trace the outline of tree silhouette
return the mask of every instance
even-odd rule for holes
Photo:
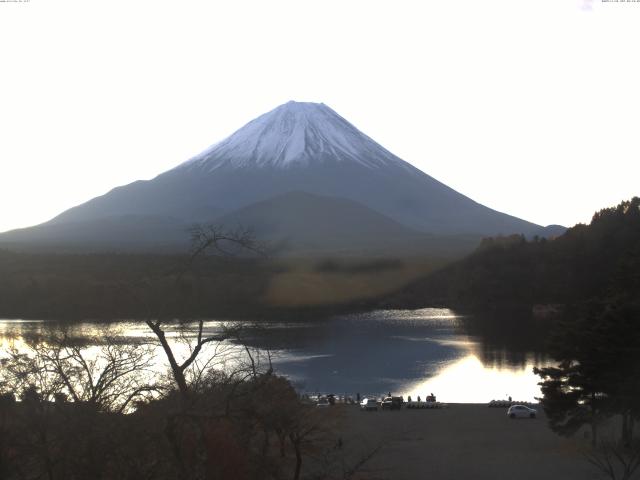
[[[637,399],[640,392],[640,356],[637,351],[640,340],[640,308],[634,304],[615,304],[594,302],[568,313],[569,317],[555,333],[551,343],[552,355],[561,362],[556,367],[536,368],[535,372],[541,376],[542,404],[548,416],[551,428],[561,435],[571,435],[585,424],[591,425],[593,446],[597,445],[597,425],[605,417],[618,413],[622,419],[622,442],[629,445],[632,440],[633,424],[640,414],[640,407]]]

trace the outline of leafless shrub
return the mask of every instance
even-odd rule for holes
[[[162,388],[155,383],[152,367],[153,351],[151,345],[125,343],[121,342],[115,329],[103,328],[102,335],[91,338],[74,338],[64,329],[52,330],[38,338],[32,338],[19,349],[14,342],[9,348],[1,362],[0,384],[20,398],[30,391],[36,391],[41,400],[52,402],[64,399],[95,405],[100,411],[122,413],[129,411],[134,403],[150,398]]]
[[[589,451],[584,453],[586,460],[609,478],[613,480],[629,480],[640,467],[640,440],[637,440],[625,446],[622,442],[608,441],[601,441],[598,446]]]

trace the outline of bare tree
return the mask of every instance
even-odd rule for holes
[[[640,441],[632,442],[626,446],[623,442],[605,441],[601,441],[598,447],[592,449],[584,454],[587,461],[612,480],[629,480],[640,467]]]
[[[73,338],[65,329],[51,330],[45,335],[29,339],[25,349],[20,350],[12,345],[7,352],[7,358],[2,360],[2,382],[13,392],[20,396],[25,392],[33,390],[45,401],[59,401],[63,398],[95,405],[102,411],[121,413],[126,412],[134,402],[148,399],[162,387],[154,382],[153,351],[150,345],[122,342],[116,329],[103,328],[100,336]]]
[[[74,337],[65,329],[52,329],[45,334],[26,338],[24,344],[10,346],[2,360],[0,379],[4,401],[0,406],[0,416],[6,417],[1,426],[3,440],[0,444],[0,458],[8,451],[10,455],[4,460],[11,474],[5,478],[97,478],[101,471],[112,463],[113,455],[124,442],[115,440],[120,426],[134,416],[123,414],[133,411],[135,402],[148,401],[159,394],[161,387],[154,382],[156,373],[153,369],[153,351],[151,345],[124,343],[115,328],[100,329],[101,335],[80,338]],[[22,401],[18,404],[10,403],[16,396]]]
[[[196,262],[210,255],[227,257],[236,255],[244,251],[259,255],[264,255],[265,247],[259,243],[248,229],[225,230],[221,227],[213,225],[196,225],[190,230],[192,243],[191,253],[184,267],[176,277],[176,285],[189,272],[197,275]],[[170,367],[173,378],[183,398],[187,399],[190,390],[185,373],[189,367],[193,365],[205,345],[212,343],[220,343],[237,336],[237,328],[223,327],[221,332],[205,336],[204,329],[204,319],[195,319],[193,342],[189,349],[190,353],[184,360],[178,360],[168,340],[161,312],[156,311],[154,316],[147,318],[146,323],[158,340],[165,354]],[[189,331],[187,322],[182,323],[182,332]]]
[[[204,325],[203,319],[196,320],[195,343],[191,345],[190,352],[186,359],[179,361],[173,351],[173,349],[167,338],[166,332],[161,320],[148,320],[145,322],[156,336],[167,358],[175,383],[184,399],[189,397],[190,387],[187,381],[186,371],[196,360],[205,345],[213,342],[220,343],[232,338],[235,335],[230,330],[224,329],[221,333],[210,335],[203,335]]]
[[[243,252],[250,252],[260,256],[264,256],[267,250],[266,244],[258,241],[254,235],[251,229],[240,227],[233,230],[229,230],[217,225],[210,224],[208,225],[196,224],[190,229],[191,241],[192,245],[190,257],[190,262],[205,255],[227,256],[235,256]]]
[[[182,359],[175,352],[176,343],[169,340],[167,333],[167,319],[160,308],[149,308],[149,314],[146,323],[157,339],[169,363],[170,371],[181,397],[180,410],[168,416],[165,432],[181,470],[183,478],[205,479],[207,466],[211,456],[206,447],[206,431],[214,418],[211,411],[207,412],[198,407],[193,393],[212,367],[221,345],[232,338],[237,338],[237,327],[222,326],[221,330],[209,334],[205,333],[205,323],[201,317],[190,321],[181,318],[179,341],[186,345],[188,354]],[[175,276],[175,287],[179,290],[182,279],[188,274],[194,276],[196,281],[196,296],[192,301],[199,301],[198,296],[206,295],[200,288],[199,263],[211,255],[229,257],[244,251],[254,254],[262,254],[262,247],[255,240],[250,231],[243,229],[228,231],[216,226],[205,226],[197,225],[191,229],[192,248],[186,264]],[[213,346],[213,352],[202,360],[202,353],[207,346]],[[189,378],[190,371],[194,374]]]

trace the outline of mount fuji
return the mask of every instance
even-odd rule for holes
[[[106,194],[69,209],[46,223],[0,235],[0,244],[23,247],[141,250],[183,248],[188,239],[185,230],[195,222],[210,222],[230,227],[241,225],[254,229],[256,236],[280,243],[289,251],[411,250],[451,248],[450,238],[457,238],[466,249],[482,236],[515,233],[545,235],[542,227],[484,206],[457,192],[389,152],[324,104],[288,102],[253,120],[227,138],[191,159],[149,181],[139,181],[115,188]]]

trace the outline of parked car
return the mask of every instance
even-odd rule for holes
[[[323,396],[318,399],[316,406],[321,408],[330,406],[330,403],[328,398],[324,396]]]
[[[368,398],[364,398],[360,404],[360,406],[361,410],[366,411],[377,411],[378,409],[378,402],[374,399]]]
[[[401,409],[402,405],[403,405],[404,401],[403,397],[385,397],[382,401],[381,406],[384,411],[385,409],[392,410],[397,410]]]
[[[507,416],[513,419],[516,418],[536,418],[537,410],[528,407],[523,405],[512,405],[507,411]]]

